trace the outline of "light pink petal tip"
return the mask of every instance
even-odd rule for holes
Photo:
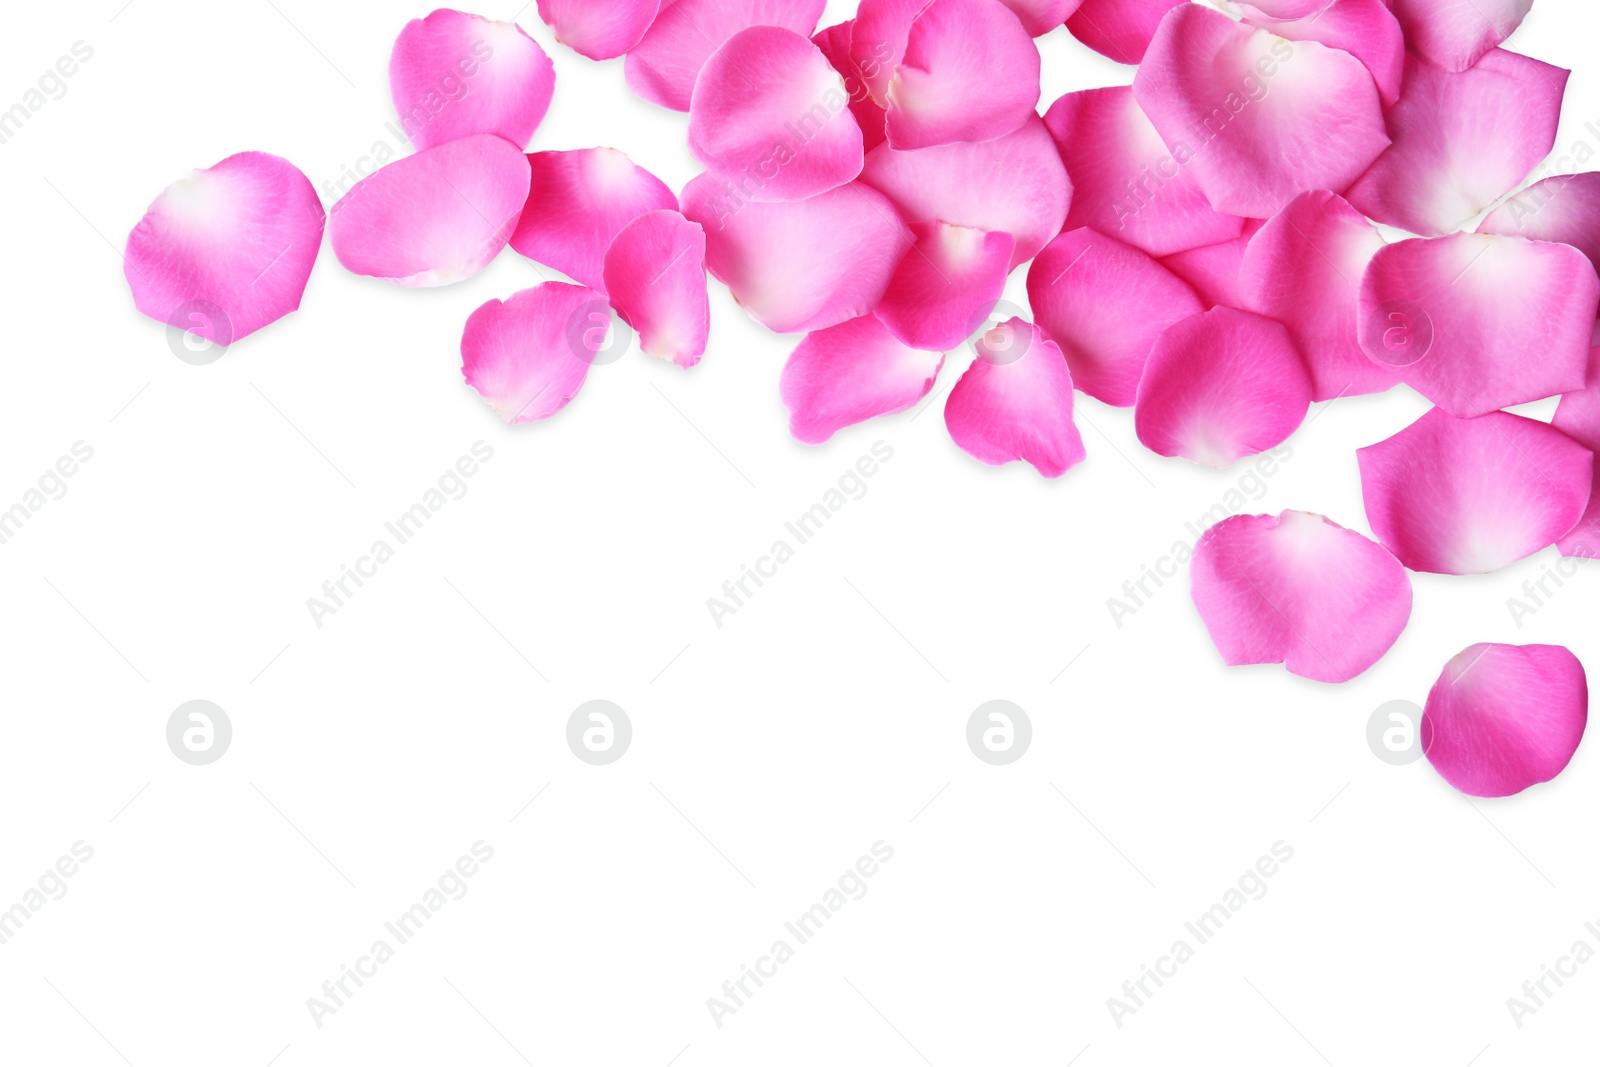
[[[527,156],[532,176],[528,200],[509,243],[517,253],[561,271],[584,285],[603,290],[603,272],[606,250],[623,227],[644,212],[678,209],[678,200],[669,187],[618,149],[594,148],[581,150],[536,152]]]
[[[707,172],[692,180],[683,192],[683,215],[704,227],[707,240],[707,266],[751,316],[776,333],[820,330],[868,314],[882,298],[894,269],[915,238],[886,197],[857,181],[803,201],[788,203],[756,203],[743,200],[731,186]]]
[[[1346,682],[1368,670],[1391,648],[1408,622],[1413,598],[1409,577],[1401,564],[1380,545],[1317,514],[1287,510],[1278,516],[1236,515],[1210,527],[1196,546],[1192,567],[1192,597],[1216,647],[1228,666],[1282,662],[1289,672],[1321,682]]]
[[[230,344],[298,309],[319,250],[325,222],[322,206],[308,178],[285,159],[259,152],[239,153],[170,185],[153,203],[128,237],[123,268],[137,308],[143,315],[181,328],[218,346]]]
[[[736,33],[754,26],[777,26],[809,38],[824,10],[827,0],[679,0],[665,5],[639,43],[627,52],[624,75],[630,88],[645,100],[678,111],[689,112],[697,75],[710,56]]]
[[[1066,22],[1069,32],[1082,43],[1104,56],[1118,62],[1131,65],[1141,63],[1164,16],[1173,7],[1184,4],[1188,0],[1084,0]]]
[[[918,239],[900,262],[875,313],[901,342],[915,348],[942,352],[958,347],[983,324],[1003,293],[1015,240],[1007,233],[993,233],[940,223],[919,223],[911,226]]]
[[[1582,391],[1569,393],[1562,397],[1551,424],[1585,447],[1600,454],[1600,346],[1591,349],[1588,371],[1588,384]],[[1577,525],[1557,542],[1559,549],[1565,557],[1600,559],[1600,458],[1597,458],[1595,482],[1587,510]]]
[[[1574,174],[1562,174],[1543,179],[1518,193],[1489,213],[1477,228],[1478,232],[1527,237],[1532,239],[1572,245],[1587,255],[1593,264],[1600,265],[1600,172],[1586,172]]]
[[[1370,359],[1386,367],[1436,405],[1458,416],[1472,416],[1582,388],[1600,293],[1600,282],[1590,261],[1575,248],[1517,237],[1464,233],[1430,240],[1412,239],[1385,246],[1372,257],[1361,284],[1358,318],[1360,343]]]
[[[1518,186],[1553,146],[1568,71],[1497,48],[1469,70],[1454,74],[1409,57],[1399,101],[1388,113],[1388,130],[1394,142],[1348,190],[1346,198],[1369,218],[1426,236],[1449,234]]]
[[[1285,20],[1250,18],[1246,21],[1292,41],[1312,41],[1349,52],[1362,62],[1372,76],[1385,106],[1393,105],[1400,95],[1404,66],[1406,41],[1400,26],[1384,0],[1335,0],[1330,4],[1317,0],[1313,9],[1300,16]]]
[[[1428,695],[1420,730],[1420,741],[1431,764],[1450,785],[1470,796],[1499,797],[1512,795],[1558,776],[1570,762],[1585,733],[1589,701],[1586,674],[1580,661],[1564,646],[1480,644],[1467,648],[1450,661]]]
[[[933,0],[910,26],[902,59],[886,91],[888,142],[898,149],[918,149],[960,141],[987,141],[1014,131],[1034,115],[1039,98],[1040,53],[1016,15],[998,0]]]
[[[1024,460],[1046,477],[1057,478],[1086,458],[1082,440],[1073,420],[1074,396],[1071,374],[1061,351],[1040,329],[1019,317],[993,327],[974,343],[978,356],[952,389],[945,406],[945,422],[956,446],[985,464],[998,465]]]
[[[706,347],[709,327],[709,308],[705,263],[706,241],[703,229],[673,210],[657,210],[640,215],[622,229],[606,253],[604,273],[605,290],[618,315],[638,333],[643,351],[686,368],[697,364]]]
[[[1004,4],[1016,14],[1031,37],[1039,37],[1062,25],[1081,5],[1084,0],[1001,0]]]
[[[1410,47],[1437,66],[1452,71],[1461,71],[1473,66],[1485,54],[1511,36],[1533,6],[1533,0],[1390,0],[1390,5],[1403,28]]]
[[[1378,92],[1369,71],[1351,54],[1311,41],[1293,41],[1232,20],[1216,9],[1183,2],[1166,14],[1134,81],[1134,94],[1181,166],[1188,167],[1216,210],[1247,217],[1268,218],[1302,192],[1318,189],[1343,190],[1389,146]]]
[[[1369,524],[1381,542],[1412,570],[1448,574],[1490,573],[1543,549],[1572,530],[1584,514],[1593,486],[1595,453],[1545,423],[1503,412],[1462,420],[1436,407],[1408,428],[1384,441],[1357,451]]]
[[[1257,454],[1282,443],[1299,427],[1308,411],[1312,389],[1310,375],[1285,326],[1261,316],[1220,305],[1178,323],[1162,333],[1151,350],[1137,394],[1134,423],[1139,440],[1157,454],[1185,458],[1209,467],[1226,468],[1244,456]]]
[[[481,271],[506,246],[527,201],[530,175],[527,159],[515,145],[495,135],[477,135],[439,145],[388,164],[355,185],[332,209],[330,226],[333,248],[339,260],[352,273],[380,278],[411,287],[439,286],[461,281]]]
[[[930,392],[945,358],[942,354],[915,349],[897,340],[877,317],[867,315],[807,335],[793,351],[782,373],[780,388],[782,401],[790,413],[790,430],[796,441],[817,445],[830,439],[839,430],[878,416],[906,410]]]
[[[864,157],[862,132],[850,108],[844,81],[823,52],[806,37],[780,27],[757,26],[734,35],[704,64],[691,100],[688,143],[695,157],[718,177],[735,183],[750,199],[763,202],[795,201],[814,196],[854,180],[861,173]]]
[[[602,347],[612,319],[604,295],[585,287],[550,281],[517,293],[505,301],[491,300],[479,307],[467,320],[461,344],[463,377],[508,425],[547,419],[565,407],[582,387],[589,369]]]
[[[408,23],[395,42],[389,65],[391,91],[401,127],[415,149],[421,150],[474,134],[495,134],[521,147],[526,145],[545,115],[553,96],[555,76],[552,62],[535,41],[513,23],[498,22],[447,8]]]
[[[624,54],[637,45],[656,18],[662,0],[536,0],[540,19],[551,27],[558,41],[582,55],[597,61],[615,58]]]
[[[1061,234],[1032,262],[1027,279],[1030,306],[1040,325],[1065,355],[1076,387],[1107,404],[1132,407],[1151,347],[1164,329],[1203,310],[1200,299],[1188,284],[1143,252],[1087,227]]]
[[[1286,325],[1299,346],[1313,377],[1313,401],[1385,391],[1399,382],[1391,368],[1367,358],[1357,339],[1359,285],[1370,260],[1385,243],[1375,228],[1338,195],[1321,191],[1302,194],[1264,225],[1249,243],[1238,274],[1246,307]]]
[[[869,151],[886,140],[887,112],[873,97],[866,83],[864,73],[856,64],[851,55],[854,19],[825,28],[813,36],[812,41],[823,53],[843,79],[850,109],[862,133],[864,149]]]

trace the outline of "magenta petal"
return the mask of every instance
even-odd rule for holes
[[[1470,796],[1491,797],[1510,796],[1555,777],[1566,768],[1582,739],[1586,726],[1589,699],[1585,672],[1580,661],[1564,646],[1480,644],[1465,649],[1450,661],[1429,694],[1419,732],[1421,744],[1431,764],[1450,785]]]
[[[1474,65],[1484,55],[1511,36],[1531,8],[1534,0],[1390,0],[1390,5],[1403,28],[1410,47],[1435,65],[1450,71],[1462,71]]]
[[[1134,94],[1180,164],[1188,167],[1216,210],[1246,217],[1269,218],[1301,192],[1318,189],[1344,190],[1389,146],[1378,92],[1369,71],[1351,54],[1310,41],[1292,42],[1262,29],[1253,29],[1201,4],[1181,3],[1166,15],[1134,82]]]
[[[1412,570],[1449,574],[1489,573],[1535,553],[1569,532],[1582,518],[1592,490],[1595,453],[1545,423],[1503,412],[1462,420],[1436,407],[1408,428],[1384,441],[1357,451],[1368,520],[1381,542]]]
[[[985,464],[1000,465],[1023,459],[1045,477],[1059,477],[1087,456],[1073,419],[1074,399],[1072,376],[1060,349],[1036,326],[1016,317],[992,328],[974,343],[978,356],[952,389],[945,406],[946,427],[957,446]]]
[[[1160,334],[1151,351],[1137,393],[1134,422],[1139,440],[1157,454],[1185,458],[1209,467],[1226,468],[1244,456],[1257,454],[1282,443],[1299,427],[1308,411],[1311,395],[1311,379],[1289,333],[1281,324],[1248,312],[1220,306],[1177,323]]]
[[[1029,302],[1039,324],[1064,353],[1076,387],[1109,405],[1133,406],[1149,352],[1165,328],[1204,310],[1198,297],[1190,286],[1145,253],[1086,227],[1061,234],[1032,262],[1027,279]]]
[[[1314,41],[1349,52],[1364,64],[1373,78],[1384,104],[1391,105],[1399,98],[1403,74],[1406,42],[1400,26],[1384,0],[1319,0],[1306,15],[1283,21],[1246,20],[1284,38],[1296,41]]]
[[[677,111],[689,112],[696,79],[705,61],[732,36],[752,26],[776,26],[810,37],[826,5],[826,0],[677,0],[664,6],[640,42],[626,53],[625,76],[630,89],[646,100]]]
[[[123,267],[138,311],[151,318],[180,327],[218,346],[230,344],[298,309],[319,250],[325,221],[321,203],[306,176],[285,159],[258,151],[233,155],[209,168],[197,170],[163,190],[128,236]]]
[[[1039,37],[1062,25],[1080,6],[1083,0],[1002,0],[1018,17],[1031,37]]]
[[[461,281],[481,271],[507,244],[528,198],[530,171],[526,156],[508,140],[492,135],[477,135],[439,145],[388,164],[355,185],[331,210],[331,241],[339,261],[353,273],[375,277],[412,287],[439,286]]]
[[[604,296],[586,287],[549,282],[519,292],[506,301],[491,300],[475,310],[466,323],[461,346],[464,378],[509,425],[548,418],[566,406],[581,388],[611,320]]]
[[[915,348],[942,352],[959,346],[981,326],[1002,295],[1015,242],[1008,233],[992,233],[941,223],[918,223],[912,227],[918,239],[899,264],[875,313],[901,342]]]
[[[1600,173],[1587,172],[1546,178],[1519,192],[1488,214],[1477,228],[1477,232],[1527,237],[1532,239],[1572,245],[1587,255],[1593,264],[1600,265]]]
[[[1345,193],[1351,203],[1370,218],[1426,236],[1449,234],[1518,186],[1553,146],[1568,71],[1510,52],[1495,49],[1471,69],[1454,74],[1415,59],[1407,59],[1400,100],[1387,114],[1392,144]]]
[[[1016,15],[998,0],[933,0],[910,26],[901,62],[887,88],[887,139],[896,149],[913,150],[961,141],[987,141],[1014,131],[1032,117],[1039,99],[1040,53]]]
[[[1591,349],[1588,370],[1588,384],[1582,391],[1569,393],[1562,397],[1551,424],[1585,447],[1600,454],[1600,346]],[[1597,461],[1595,482],[1584,518],[1556,543],[1564,556],[1594,559],[1600,558],[1600,461]]]
[[[1247,309],[1249,304],[1242,288],[1240,276],[1244,257],[1254,236],[1264,224],[1264,220],[1248,219],[1244,223],[1240,236],[1230,240],[1186,250],[1162,258],[1161,263],[1193,288],[1207,309],[1218,305]]]
[[[551,27],[558,41],[590,59],[608,60],[622,55],[638,44],[655,19],[662,0],[536,0],[540,19]]]
[[[882,298],[894,269],[915,238],[885,196],[857,181],[803,201],[767,204],[742,201],[734,190],[709,173],[693,179],[683,192],[683,214],[706,230],[708,268],[758,322],[778,333],[817,331],[868,314]]]
[[[1188,0],[1083,0],[1075,12],[1067,18],[1066,25],[1072,35],[1091,49],[1115,61],[1130,65],[1141,63],[1162,19],[1171,8],[1184,4]]]
[[[1451,414],[1468,417],[1582,388],[1597,309],[1600,305],[1600,282],[1590,261],[1575,248],[1516,237],[1463,233],[1430,240],[1412,239],[1385,246],[1372,257],[1361,284],[1358,320],[1360,342],[1370,359],[1392,369],[1396,377]]]
[[[638,333],[642,349],[648,354],[686,368],[697,364],[708,342],[709,310],[705,263],[706,242],[703,229],[672,209],[644,213],[624,227],[606,253],[604,270],[605,290],[618,315]]]
[[[800,443],[821,444],[841,429],[878,416],[906,410],[930,392],[945,358],[942,354],[912,348],[897,340],[878,318],[868,315],[808,334],[793,351],[781,375],[781,399],[791,414],[790,432]]]
[[[545,115],[554,93],[555,75],[552,62],[535,41],[513,23],[491,21],[480,16],[442,8],[407,24],[395,42],[389,65],[391,92],[402,128],[417,151],[474,134],[495,134],[520,147],[526,145]]]
[[[886,140],[887,111],[873,99],[862,72],[851,57],[851,46],[854,24],[852,20],[823,29],[813,36],[812,41],[823,53],[843,79],[851,111],[863,136],[863,148],[869,151]]]
[[[1312,512],[1286,511],[1278,516],[1238,515],[1210,526],[1195,548],[1192,570],[1192,598],[1218,651],[1229,666],[1283,662],[1289,672],[1321,682],[1346,682],[1368,670],[1390,649],[1408,622],[1414,597],[1405,568],[1383,547]]]

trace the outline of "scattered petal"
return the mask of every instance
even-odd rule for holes
[[[1046,477],[1059,477],[1086,457],[1081,437],[1073,421],[1074,394],[1071,375],[1060,349],[1032,324],[1015,317],[989,331],[974,344],[978,356],[955,385],[946,401],[945,420],[953,441],[965,452],[986,464],[999,465],[1023,459]]]
[[[1586,254],[1593,264],[1600,265],[1600,173],[1587,172],[1546,178],[1521,191],[1489,213],[1477,228],[1477,232],[1527,237],[1532,239],[1571,245]]]
[[[605,291],[618,315],[638,333],[642,349],[649,355],[689,368],[698,363],[706,347],[709,328],[709,307],[705,264],[706,242],[703,228],[673,210],[655,210],[640,215],[623,228],[606,252],[604,267]]]
[[[1162,258],[1161,263],[1189,284],[1199,296],[1207,309],[1217,305],[1247,309],[1248,303],[1241,286],[1240,275],[1244,257],[1251,241],[1263,224],[1263,220],[1245,220],[1241,235],[1233,239],[1176,253]]]
[[[863,73],[856,65],[850,53],[854,19],[820,30],[812,39],[843,79],[851,111],[863,135],[863,148],[869,151],[886,140],[887,111],[873,99],[864,79]]]
[[[665,5],[639,43],[627,52],[624,75],[630,88],[645,100],[678,111],[689,112],[694,85],[702,66],[722,44],[739,32],[753,26],[778,26],[808,37],[813,33],[826,5],[826,0],[679,0]]]
[[[554,93],[555,75],[552,62],[536,42],[513,23],[493,21],[447,8],[408,23],[395,42],[389,65],[390,87],[402,129],[417,151],[476,134],[495,134],[520,147],[526,145],[545,115]]]
[[[463,377],[509,425],[549,418],[568,404],[582,386],[611,320],[604,296],[587,287],[551,282],[520,291],[504,302],[490,299],[469,317],[462,339]]]
[[[868,315],[808,334],[793,351],[783,371],[780,388],[783,403],[790,413],[790,431],[796,440],[810,445],[825,442],[841,429],[875,417],[907,410],[930,392],[945,358],[942,354],[915,349],[898,341],[877,317]]]
[[[662,0],[536,0],[541,20],[551,27],[558,41],[582,55],[597,61],[612,59],[622,55],[638,44],[657,16]]]
[[[1269,30],[1278,36],[1295,41],[1315,41],[1350,53],[1363,63],[1371,74],[1386,108],[1394,104],[1400,95],[1407,44],[1399,23],[1383,0],[1316,0],[1314,8],[1302,16],[1282,21],[1247,17],[1246,22]]]
[[[1588,384],[1582,391],[1569,393],[1562,397],[1551,424],[1585,447],[1600,454],[1600,345],[1591,349],[1588,370]],[[1578,524],[1556,543],[1563,556],[1593,559],[1600,558],[1600,461],[1596,462],[1596,476],[1587,510]]]
[[[1082,43],[1100,54],[1118,62],[1131,65],[1142,62],[1162,19],[1170,9],[1188,0],[1083,0],[1076,12],[1066,19],[1068,31]]]
[[[912,229],[918,239],[899,264],[875,313],[901,343],[920,349],[943,352],[959,346],[981,326],[1002,295],[1015,242],[1007,233],[992,233],[938,222],[913,224]]]
[[[964,141],[988,141],[1013,131],[1034,117],[1039,95],[1041,54],[1015,14],[997,0],[933,0],[910,26],[902,59],[887,89],[887,132],[889,143],[898,149],[911,150]]]
[[[1390,0],[1391,7],[1402,26],[1409,45],[1436,66],[1451,71],[1461,71],[1471,67],[1487,53],[1512,35],[1532,7],[1533,0]]]

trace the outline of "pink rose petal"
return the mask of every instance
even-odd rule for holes
[[[889,84],[902,58],[912,23],[932,0],[861,0],[853,24],[849,54],[872,98],[880,106],[887,105]]]
[[[1074,397],[1071,374],[1059,348],[1035,326],[1017,317],[991,329],[974,344],[978,355],[949,394],[945,409],[946,426],[958,447],[985,464],[1000,465],[1023,459],[1046,477],[1058,477],[1083,460],[1086,454],[1073,418]]]
[[[520,147],[525,146],[545,115],[554,93],[555,75],[552,62],[535,41],[513,23],[491,21],[480,16],[442,8],[407,24],[395,42],[389,65],[391,92],[401,125],[417,151],[474,134],[495,134]]]
[[[1477,228],[1477,232],[1527,237],[1532,239],[1571,245],[1585,253],[1593,264],[1600,264],[1600,173],[1587,172],[1546,178],[1518,193],[1489,213]]]
[[[1563,395],[1551,424],[1585,447],[1600,454],[1600,345],[1591,349],[1588,370],[1588,383],[1584,390]],[[1558,540],[1558,547],[1564,556],[1594,559],[1600,558],[1600,461],[1596,462],[1596,479],[1585,515],[1574,528]]]
[[[1018,17],[1031,37],[1039,37],[1062,25],[1080,6],[1083,0],[1002,0]]]
[[[1531,8],[1534,0],[1390,0],[1391,7],[1403,28],[1409,46],[1436,66],[1452,71],[1462,71],[1474,65],[1485,54],[1511,36]]]
[[[590,59],[608,60],[622,55],[638,44],[655,19],[662,0],[537,0],[539,16],[553,31],[558,41]]]
[[[988,141],[1013,131],[1035,116],[1039,95],[1040,53],[1016,15],[998,0],[933,0],[910,26],[902,59],[887,89],[887,136],[895,149],[912,150],[963,141]]]
[[[942,354],[915,349],[898,341],[877,317],[868,315],[808,334],[793,351],[782,373],[780,389],[783,403],[790,413],[790,432],[800,443],[821,444],[841,429],[878,416],[907,410],[930,392],[945,358]]]
[[[742,30],[755,26],[778,26],[808,37],[815,31],[827,0],[677,0],[664,6],[640,42],[626,53],[625,76],[629,87],[645,100],[678,111],[689,112],[696,79],[704,63],[722,44]]]
[[[875,313],[897,339],[914,348],[942,352],[957,347],[975,332],[999,300],[1009,273],[1014,241],[1007,233],[992,233],[941,223],[919,223],[911,226],[918,239],[900,262]]]
[[[1188,0],[1084,0],[1066,22],[1069,32],[1082,43],[1104,56],[1124,64],[1141,63],[1162,19],[1171,8],[1184,4]]]
[[[843,79],[851,111],[863,136],[863,148],[869,151],[886,140],[887,111],[873,99],[864,79],[864,74],[856,65],[850,53],[854,23],[854,19],[821,30],[811,38]]]
[[[1364,64],[1373,78],[1385,106],[1395,104],[1401,90],[1406,44],[1400,25],[1383,0],[1321,0],[1305,15],[1287,20],[1246,19],[1247,23],[1260,26],[1281,37],[1296,41],[1314,41],[1349,52]]]
[[[605,290],[617,314],[639,334],[641,348],[648,354],[686,368],[697,364],[706,347],[710,323],[705,263],[706,241],[703,229],[674,210],[656,210],[638,216],[624,227],[605,254],[604,274]]]
[[[1243,290],[1240,277],[1244,257],[1254,236],[1264,224],[1264,220],[1246,219],[1239,237],[1233,239],[1176,253],[1162,258],[1161,263],[1189,284],[1199,296],[1207,309],[1217,305],[1246,309],[1249,303]]]
[[[611,320],[604,296],[587,287],[549,282],[519,292],[506,301],[491,300],[475,310],[466,323],[461,346],[464,378],[509,425],[548,418],[565,407],[581,388]]]

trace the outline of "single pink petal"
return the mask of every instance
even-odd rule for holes
[[[1064,227],[1072,229],[1087,225],[1158,257],[1230,240],[1240,235],[1243,219],[1214,211],[1187,168],[1179,166],[1135,100],[1130,86],[1114,86],[1065,94],[1053,103],[1043,119],[1060,151],[1075,192]]]
[[[532,178],[527,202],[509,242],[515,252],[556,269],[588,286],[603,290],[603,268],[607,248],[625,225],[647,211],[678,209],[678,200],[669,187],[615,148],[594,148],[581,150],[536,152],[527,156]]]
[[[1357,452],[1368,519],[1379,540],[1412,570],[1449,574],[1490,573],[1545,548],[1570,531],[1583,516],[1592,488],[1595,453],[1545,423],[1501,411],[1465,420],[1436,407],[1399,434]]]
[[[331,210],[331,241],[339,261],[352,273],[385,279],[409,287],[441,286],[464,280],[481,271],[508,243],[528,198],[530,171],[526,156],[512,143],[494,135],[477,135],[445,143],[388,164],[355,185]]]
[[[1118,62],[1131,65],[1141,63],[1162,19],[1171,8],[1184,4],[1188,0],[1084,0],[1075,12],[1066,19],[1068,31],[1082,43],[1100,54]]]
[[[886,140],[887,111],[873,99],[864,79],[863,73],[856,65],[850,54],[854,19],[821,30],[811,38],[843,79],[850,102],[849,106],[862,132],[864,149],[869,151]]]
[[[843,79],[820,49],[805,37],[780,27],[758,26],[736,33],[704,64],[691,100],[688,144],[695,157],[718,177],[735,182],[754,201],[769,202],[801,200],[843,185],[859,176],[863,166],[863,135],[853,116]]]
[[[861,0],[853,23],[849,54],[873,100],[881,106],[887,105],[889,84],[903,56],[911,25],[932,0]]]
[[[1409,46],[1436,66],[1452,71],[1462,71],[1472,66],[1491,49],[1505,41],[1518,27],[1533,5],[1533,0],[1390,0],[1390,4],[1403,28]]]
[[[1393,143],[1345,193],[1352,205],[1372,219],[1427,236],[1450,233],[1518,186],[1553,146],[1568,71],[1499,49],[1486,54],[1475,68],[1454,74],[1409,57],[1399,103],[1388,112],[1388,127]]]
[[[919,223],[911,226],[918,239],[900,262],[875,313],[897,339],[914,348],[943,352],[963,344],[983,323],[1001,297],[1015,244],[1009,233],[993,233],[942,223]]]
[[[803,201],[775,204],[744,201],[731,186],[708,173],[693,179],[683,191],[683,214],[704,228],[707,239],[707,266],[729,289],[750,315],[776,333],[805,332],[823,329],[868,314],[882,298],[894,269],[915,238],[886,197],[857,181]]]
[[[1369,261],[1385,243],[1374,226],[1335,194],[1319,191],[1302,194],[1264,225],[1248,245],[1240,268],[1239,283],[1247,308],[1287,325],[1305,359],[1313,379],[1313,401],[1386,391],[1399,381],[1390,367],[1368,359],[1358,340],[1358,300],[1361,281]]]
[[[287,160],[261,152],[238,153],[170,185],[152,204],[128,237],[123,268],[137,309],[146,316],[184,329],[218,346],[228,345],[298,309],[320,247],[325,221],[321,203],[307,177]]]
[[[536,0],[541,20],[551,27],[558,41],[590,59],[607,60],[621,56],[638,44],[655,19],[662,0]]]
[[[1186,458],[1209,467],[1226,468],[1244,456],[1257,454],[1284,442],[1303,422],[1311,400],[1310,376],[1286,328],[1271,319],[1220,305],[1171,326],[1160,335],[1151,350],[1137,393],[1134,422],[1139,440],[1157,454]]]
[[[1082,4],[1083,0],[1002,0],[1018,17],[1031,37],[1039,37],[1062,25]]]
[[[952,438],[959,448],[982,462],[995,466],[1023,459],[1046,477],[1057,478],[1086,458],[1081,436],[1073,420],[1074,397],[1071,373],[1059,348],[1036,326],[1016,317],[991,329],[974,343],[978,356],[952,389],[945,406],[945,422]]]
[[[461,344],[464,378],[508,425],[545,419],[560,411],[578,393],[611,325],[610,310],[603,295],[587,287],[551,282],[520,291],[504,302],[494,298],[478,308],[467,321]]]
[[[1450,785],[1469,796],[1508,797],[1559,775],[1569,763],[1585,733],[1589,700],[1586,676],[1581,662],[1564,646],[1480,644],[1465,649],[1449,662],[1428,696],[1418,735],[1430,763]]]
[[[1230,240],[1191,249],[1163,257],[1160,263],[1189,284],[1200,297],[1204,307],[1223,306],[1247,309],[1249,303],[1242,289],[1240,274],[1244,257],[1254,236],[1264,224],[1264,220],[1248,219],[1244,223],[1240,236]]]
[[[689,112],[696,79],[704,63],[721,45],[740,31],[753,26],[778,26],[809,37],[815,30],[827,0],[676,0],[664,6],[640,42],[626,53],[625,76],[630,89],[647,101],[678,111]]]
[[[1430,240],[1412,239],[1385,246],[1372,257],[1362,281],[1357,321],[1361,346],[1373,361],[1383,364],[1434,404],[1458,416],[1472,416],[1582,388],[1596,313],[1600,305],[1600,281],[1587,257],[1569,246],[1495,235],[1462,233]]]
[[[1590,351],[1587,384],[1584,390],[1563,395],[1551,424],[1585,447],[1600,454],[1600,345]],[[1594,559],[1600,558],[1600,461],[1597,461],[1595,482],[1585,515],[1574,528],[1557,541],[1558,547],[1564,556]]]
[[[1351,54],[1310,41],[1291,41],[1260,28],[1253,29],[1201,4],[1181,3],[1166,15],[1134,80],[1134,95],[1160,133],[1180,166],[1188,167],[1216,210],[1246,217],[1268,218],[1301,192],[1317,189],[1342,190],[1363,173],[1389,144],[1377,89],[1368,70]]]
[[[541,47],[514,23],[494,21],[448,8],[407,23],[394,44],[389,66],[391,92],[402,129],[418,151],[475,134],[495,134],[520,147],[526,145],[546,113],[554,92],[554,66]]]
[[[709,327],[709,308],[705,263],[706,242],[703,228],[673,210],[656,210],[638,216],[621,230],[605,255],[604,274],[605,290],[618,315],[638,333],[643,351],[686,368],[697,364],[706,347]]]
[[[1406,42],[1399,23],[1383,0],[1318,0],[1313,9],[1302,16],[1286,20],[1247,18],[1246,22],[1269,30],[1278,36],[1295,41],[1314,41],[1349,52],[1364,64],[1373,78],[1385,106],[1393,105],[1400,95],[1406,49]]]
[[[1572,245],[1587,255],[1593,264],[1600,265],[1600,173],[1585,172],[1552,176],[1536,183],[1516,194],[1488,214],[1477,228],[1477,232],[1522,236],[1538,240]]]
[[[875,417],[907,410],[930,392],[945,358],[942,354],[915,349],[898,341],[876,317],[868,315],[808,334],[793,351],[783,371],[780,388],[782,401],[791,414],[790,429],[796,440],[810,445],[825,442],[841,429]]]
[[[1133,406],[1150,349],[1164,329],[1203,310],[1199,297],[1188,284],[1141,251],[1086,227],[1062,233],[1032,262],[1027,279],[1030,306],[1042,329],[1063,350],[1076,387],[1105,403],[1121,407]]]
[[[883,144],[868,154],[862,180],[886,194],[909,222],[943,222],[991,232],[1011,233],[1017,243],[1012,258],[1013,267],[1034,257],[1062,228],[1073,192],[1060,156],[1042,120],[1034,117],[1013,133],[979,145],[965,142],[903,152]]]
[[[1212,525],[1196,545],[1192,567],[1192,598],[1216,647],[1228,666],[1283,662],[1289,672],[1321,682],[1346,682],[1368,670],[1392,647],[1409,620],[1414,596],[1406,569],[1380,545],[1317,514],[1288,510],[1277,516],[1239,514]]]
[[[887,89],[887,131],[889,143],[902,150],[925,148],[960,141],[988,141],[1013,131],[1035,116],[1039,97],[1040,53],[1016,15],[999,0],[933,0],[911,25],[902,59]]]

